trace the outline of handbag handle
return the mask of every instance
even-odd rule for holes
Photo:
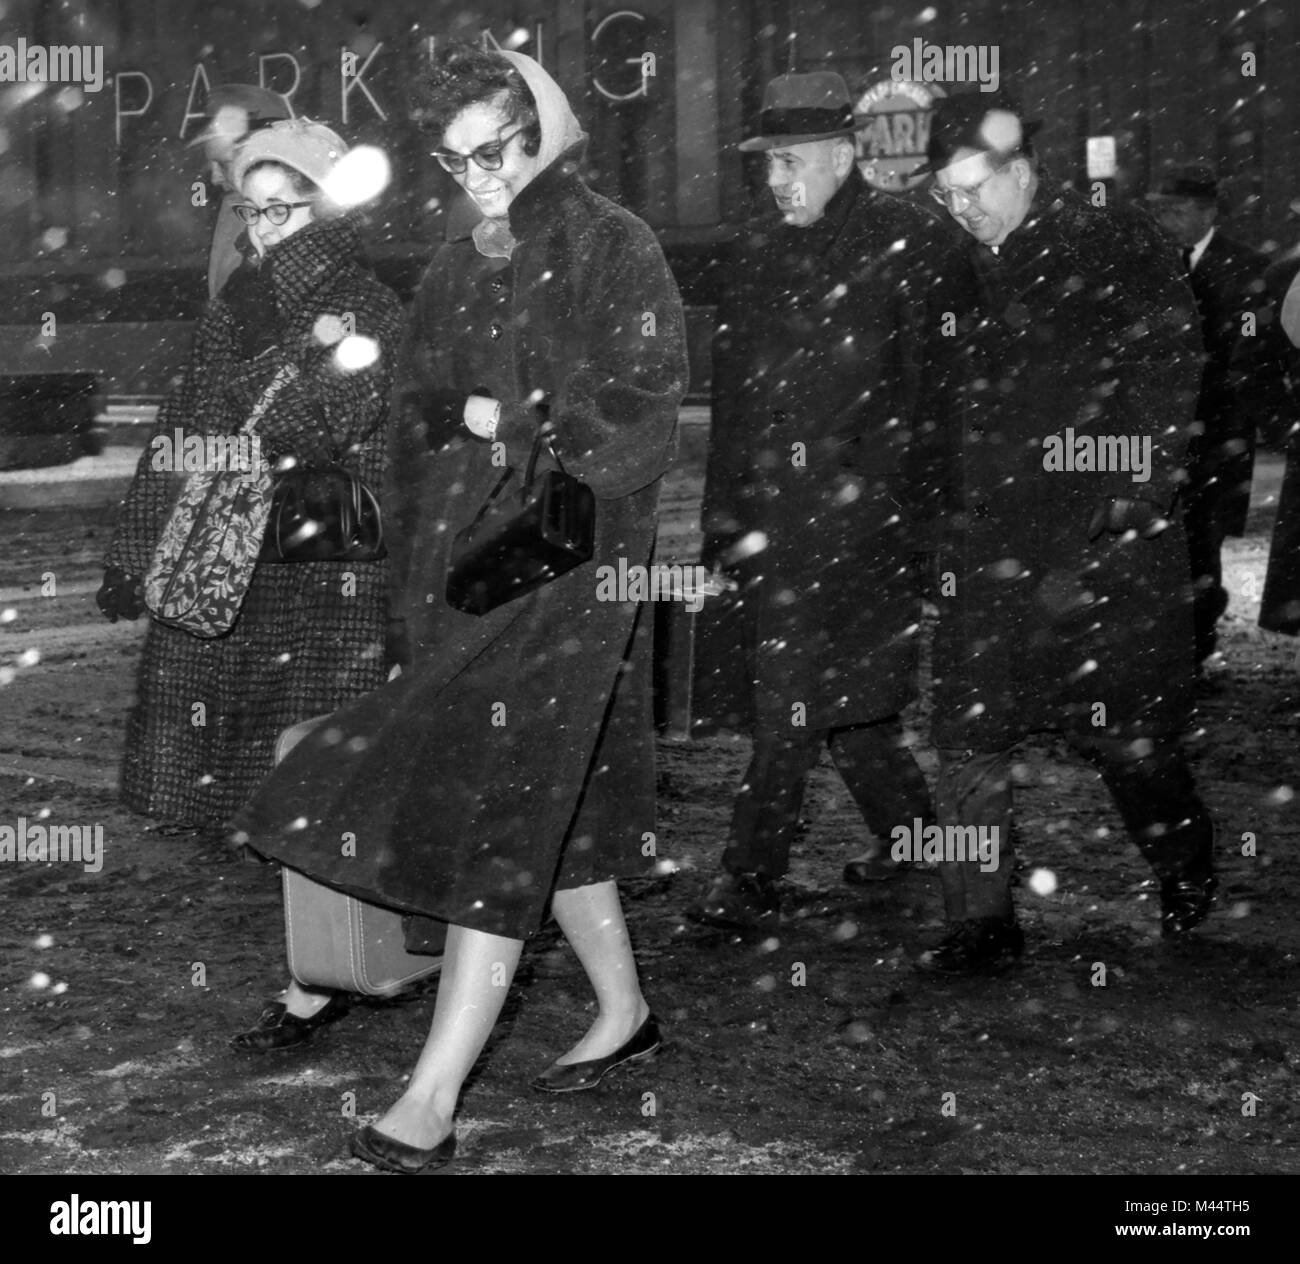
[[[538,433],[534,441],[527,466],[523,485],[520,492],[521,500],[525,499],[535,480],[537,463],[544,444],[547,448],[562,472],[567,475],[567,471],[553,445],[550,432],[540,426]],[[514,472],[512,469],[506,469],[483,503],[468,529],[471,532],[475,530],[497,500]]]

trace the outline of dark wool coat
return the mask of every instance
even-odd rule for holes
[[[356,261],[358,234],[348,221],[325,221],[305,227],[266,255],[261,291],[253,274],[240,273],[211,304],[198,327],[191,359],[180,384],[165,400],[127,496],[106,563],[133,575],[144,575],[182,480],[154,466],[154,437],[231,433],[245,421],[259,393],[283,363],[296,363],[302,375],[281,393],[258,427],[263,459],[327,460],[337,450],[371,487],[382,492],[388,401],[402,321],[397,297]],[[272,766],[275,739],[283,728],[335,708],[381,683],[386,612],[386,562],[258,564],[239,618],[229,634],[208,641],[151,619],[140,666],[137,704],[129,718],[122,778],[122,800],[136,811],[171,821],[218,825],[226,823]],[[313,331],[322,315],[343,321],[349,314],[354,332],[377,343],[378,359],[368,368],[344,373]],[[265,325],[276,343],[252,361],[244,355],[251,325]]]
[[[1153,539],[1105,533],[1090,541],[1090,520],[1109,498],[1136,499],[1168,515],[1184,474],[1184,455],[1201,368],[1193,302],[1177,256],[1148,218],[1133,210],[1096,208],[1075,194],[1040,187],[1028,217],[996,253],[978,242],[966,241],[947,260],[931,297],[927,403],[937,518],[940,615],[934,650],[934,741],[942,746],[997,750],[1036,729],[1063,728],[1093,735],[1170,735],[1187,720],[1192,669],[1191,597],[1185,540],[1177,518]],[[1068,427],[1085,440],[1108,435],[1150,443],[1149,481],[1136,482],[1128,471],[1048,470],[1050,436],[1065,440]]]
[[[1265,276],[1274,314],[1268,346],[1273,364],[1281,366],[1281,386],[1266,431],[1269,441],[1286,453],[1285,472],[1270,547],[1259,624],[1268,630],[1300,636],[1300,352],[1281,328],[1280,318],[1287,291],[1300,273],[1300,259],[1293,250],[1270,268]]]
[[[1206,355],[1196,413],[1197,425],[1188,449],[1189,495],[1211,496],[1216,504],[1216,517],[1227,535],[1244,535],[1248,512],[1258,420],[1263,396],[1269,395],[1267,378],[1279,370],[1258,353],[1266,346],[1265,329],[1268,300],[1264,278],[1266,257],[1215,231],[1189,279],[1197,304]],[[1248,335],[1243,316],[1254,316],[1256,331]]]
[[[517,240],[511,260],[482,256],[468,237],[446,243],[432,261],[416,299],[403,387],[433,395],[484,388],[504,404],[495,449],[461,428],[439,451],[425,446],[425,408],[407,406],[394,426],[393,579],[412,644],[412,663],[397,680],[341,713],[298,746],[257,795],[244,822],[257,847],[316,878],[395,908],[518,939],[541,926],[552,890],[599,882],[645,866],[644,840],[654,829],[653,734],[649,701],[649,623],[636,603],[597,601],[598,567],[648,564],[654,540],[659,483],[672,454],[677,412],[687,381],[684,320],[676,287],[654,235],[642,221],[587,189],[567,162],[559,160],[525,187],[510,206],[510,226]],[[451,541],[472,519],[505,467],[517,492],[540,419],[537,402],[545,403],[565,468],[589,484],[597,497],[595,558],[532,593],[478,618],[455,610],[444,599]]]
[[[932,219],[909,204],[871,189],[855,169],[813,226],[794,228],[774,214],[746,227],[728,268],[714,346],[713,409],[703,508],[706,565],[722,561],[728,546],[748,535],[757,552],[734,568],[742,582],[738,619],[729,624],[744,641],[756,716],[762,728],[787,730],[802,703],[807,726],[824,728],[879,719],[898,712],[914,694],[919,602],[908,559],[919,543],[909,531],[904,476],[912,419],[917,404],[927,261],[940,254],[942,238]],[[709,644],[726,635],[728,624],[707,622],[698,662],[707,673],[739,654],[740,644]]]

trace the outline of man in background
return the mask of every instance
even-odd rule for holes
[[[1148,201],[1158,225],[1179,247],[1196,302],[1205,354],[1193,432],[1187,455],[1188,481],[1183,494],[1183,511],[1195,596],[1193,606],[1197,661],[1202,664],[1217,648],[1216,624],[1228,606],[1228,594],[1222,583],[1221,550],[1224,537],[1244,535],[1249,505],[1258,417],[1269,379],[1278,375],[1278,365],[1264,363],[1269,302],[1264,279],[1266,257],[1225,235],[1217,225],[1220,201],[1216,172],[1205,164],[1169,168]]]

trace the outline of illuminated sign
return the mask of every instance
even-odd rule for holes
[[[910,187],[915,181],[912,173],[924,160],[930,133],[930,123],[935,100],[946,95],[938,85],[895,81],[891,79],[880,82],[867,90],[857,103],[855,112],[864,117],[856,138],[859,167],[865,179],[876,187],[897,191]]]

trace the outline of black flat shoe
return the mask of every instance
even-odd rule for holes
[[[1217,881],[1212,875],[1198,880],[1187,878],[1164,880],[1161,885],[1161,897],[1162,913],[1161,920],[1162,936],[1175,937],[1185,934],[1203,921],[1214,903]]]
[[[569,1064],[555,1063],[533,1081],[531,1087],[537,1090],[554,1093],[574,1092],[595,1088],[609,1071],[622,1064],[643,1060],[654,1055],[661,1048],[662,1040],[656,1017],[651,1013],[638,1030],[619,1048],[604,1058]]]
[[[769,875],[757,873],[724,873],[715,880],[703,899],[688,905],[685,911],[686,917],[696,922],[725,929],[754,930],[770,930],[780,923],[780,898],[776,881]]]
[[[916,963],[918,969],[928,973],[950,975],[996,974],[1005,969],[1022,955],[1024,946],[1023,933],[1013,916],[1009,918],[991,917],[969,919],[952,924],[950,931],[938,948],[924,954]]]
[[[396,1140],[368,1125],[351,1136],[350,1147],[354,1156],[384,1170],[401,1174],[422,1174],[433,1171],[450,1163],[456,1152],[456,1137],[454,1129],[439,1145],[427,1150],[411,1146]]]
[[[335,992],[324,1006],[309,1018],[301,1018],[290,1013],[284,1003],[276,1001],[268,1002],[261,1013],[255,1027],[231,1038],[230,1044],[233,1049],[243,1052],[267,1052],[294,1047],[306,1043],[317,1029],[343,1017],[351,1006],[346,993]]]

